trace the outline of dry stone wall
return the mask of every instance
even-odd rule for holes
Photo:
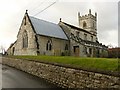
[[[39,77],[42,78],[43,78],[52,83],[56,84],[61,87],[66,88],[119,88],[120,90],[120,78],[117,76],[107,75],[99,73],[84,71],[85,70],[80,70],[72,68],[64,67],[59,65],[43,63],[35,61],[29,60],[24,60],[8,58],[3,57],[2,62],[2,63],[13,67],[26,72]]]

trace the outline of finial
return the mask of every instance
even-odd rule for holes
[[[29,10],[26,10],[26,15],[28,11]]]
[[[91,14],[91,9],[89,9],[89,14]]]
[[[78,16],[80,16],[80,12],[78,12]]]
[[[97,13],[95,11],[95,16],[97,16]]]
[[[61,23],[61,19],[60,17],[60,21]]]

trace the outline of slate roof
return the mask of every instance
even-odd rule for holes
[[[43,35],[57,38],[68,40],[68,39],[64,32],[58,24],[53,23],[46,21],[33,17],[29,16],[29,17],[34,28],[36,33],[40,35]]]

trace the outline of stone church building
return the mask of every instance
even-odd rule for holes
[[[28,15],[27,10],[24,16],[17,36],[17,40],[12,44],[10,46],[7,51],[8,55],[53,55],[57,56],[66,55],[74,56],[87,57],[99,57],[101,53],[106,52],[107,52],[107,47],[101,43],[98,42],[97,35],[97,13],[94,15],[91,14],[91,10],[89,10],[89,14],[82,16],[80,16],[80,13],[78,13],[79,27],[74,26],[60,20],[58,24],[57,24],[39,19]]]

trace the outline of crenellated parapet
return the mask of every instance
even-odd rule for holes
[[[78,16],[80,19],[81,20],[87,19],[90,18],[96,20],[97,20],[97,13],[95,11],[95,15],[91,14],[91,9],[89,9],[89,14],[86,14],[81,16],[80,13],[81,12],[78,12]]]

